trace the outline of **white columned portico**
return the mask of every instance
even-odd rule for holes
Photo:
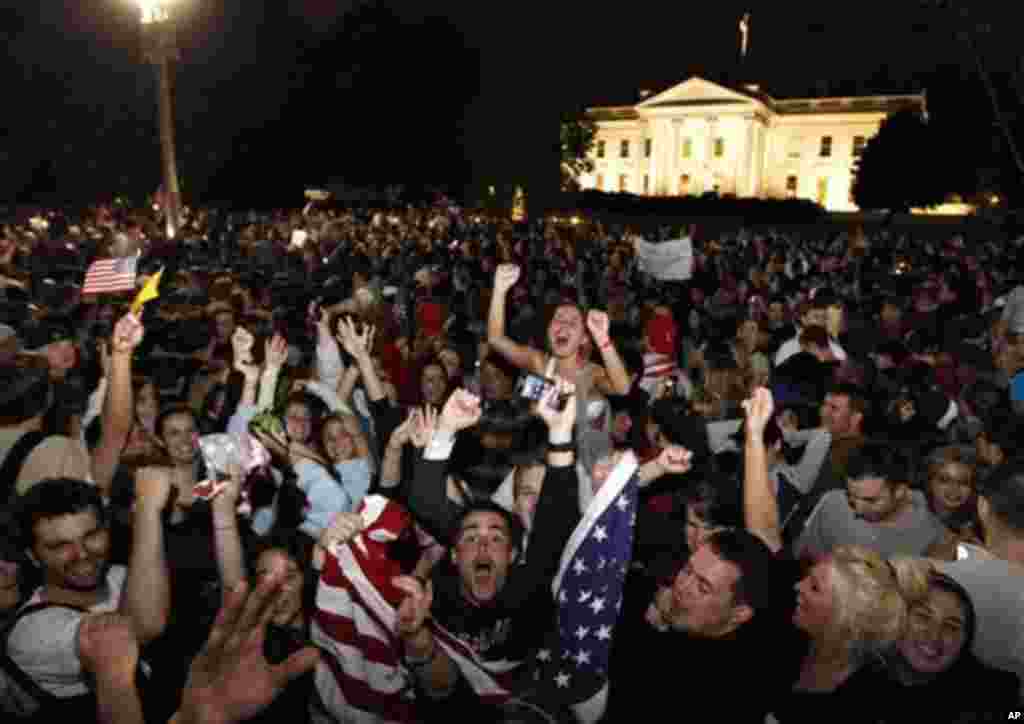
[[[754,86],[731,87],[694,77],[632,105],[588,109],[588,114],[599,123],[598,134],[602,155],[593,154],[594,172],[580,176],[581,187],[615,189],[623,178],[631,191],[656,195],[703,194],[718,186],[720,193],[755,198],[784,198],[793,196],[815,201],[816,179],[827,179],[831,188],[840,190],[824,200],[829,210],[846,211],[857,208],[841,192],[851,183],[851,162],[859,148],[876,133],[887,114],[905,109],[922,110],[925,106],[924,95],[773,99]],[[827,157],[819,156],[823,138],[829,138],[833,152]],[[618,149],[627,141],[633,150],[624,158]],[[650,139],[651,152],[648,158],[644,151],[644,139]],[[717,140],[722,139],[722,153],[716,154]],[[684,140],[689,153],[684,156]]]

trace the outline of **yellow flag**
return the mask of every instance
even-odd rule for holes
[[[159,297],[159,285],[163,271],[163,266],[159,271],[148,279],[144,286],[139,291],[131,306],[131,313],[135,316],[139,315],[145,303]]]

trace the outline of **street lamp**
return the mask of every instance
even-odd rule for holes
[[[180,58],[175,35],[175,27],[171,10],[172,0],[136,0],[141,12],[143,46],[146,59],[156,67],[158,78],[159,123],[163,176],[164,201],[168,239],[176,238],[180,221],[181,201],[176,159],[170,64]]]

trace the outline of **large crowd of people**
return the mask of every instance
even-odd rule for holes
[[[426,722],[463,716],[490,722],[623,722],[638,716],[718,716],[741,722],[1003,722],[1024,705],[1024,241],[929,240],[896,230],[650,229],[474,216],[448,203],[387,209],[325,207],[242,214],[190,209],[176,240],[166,240],[155,212],[101,207],[82,213],[48,212],[0,227],[0,710],[12,721],[49,721],[66,713],[84,722]],[[134,260],[122,291],[94,294],[82,285],[90,264],[108,258]],[[158,284],[157,298],[132,304],[146,283]]]

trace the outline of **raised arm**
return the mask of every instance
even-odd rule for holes
[[[773,551],[778,552],[783,548],[783,544],[777,498],[769,480],[766,449],[763,439],[765,426],[770,419],[774,408],[771,392],[764,388],[758,388],[743,404],[746,414],[744,460],[744,481],[743,498],[745,523],[748,530],[762,538]]]
[[[628,373],[609,334],[610,322],[608,315],[604,312],[592,309],[587,316],[587,326],[602,357],[604,374],[595,375],[595,383],[603,394],[627,395],[630,389],[630,381]]]
[[[670,445],[662,450],[658,457],[643,464],[637,471],[639,487],[646,487],[662,476],[668,474],[684,474],[690,470],[691,465],[692,453],[681,446]]]
[[[580,519],[580,505],[579,484],[575,459],[575,444],[572,440],[577,408],[574,387],[561,380],[538,404],[538,414],[548,426],[548,446],[545,475],[534,513],[525,564],[527,574],[509,577],[505,596],[510,605],[524,605],[533,598],[540,586],[549,589],[552,581],[557,572],[563,549]]]
[[[238,499],[242,481],[242,471],[235,466],[221,491],[212,501],[214,536],[218,567],[223,591],[231,591],[246,578],[242,543],[238,525],[237,510]]]
[[[256,404],[260,370],[251,360],[252,335],[242,327],[237,327],[232,337],[232,343],[234,355],[234,369],[242,374],[244,380],[242,394],[237,405],[228,422],[227,429],[228,434],[240,434],[248,431],[249,424],[257,412]]]
[[[259,392],[257,407],[258,411],[273,409],[278,382],[282,368],[286,361],[288,352],[287,342],[283,336],[276,334],[265,343],[265,365],[260,379]]]
[[[329,322],[330,318],[328,310],[322,308],[317,323],[317,343],[315,351],[316,374],[319,381],[332,389],[336,389],[341,378],[345,371],[336,341],[332,335]]]
[[[349,318],[343,318],[339,323],[339,339],[347,353],[353,357],[360,372],[367,395],[372,402],[385,399],[386,393],[374,367],[371,355],[372,353],[375,330],[373,326],[364,323],[361,331],[357,333],[354,321]]]
[[[392,432],[385,448],[381,466],[380,481],[381,487],[388,489],[397,487],[401,481],[402,469],[402,458],[404,446],[411,438],[411,433],[417,422],[417,417],[423,415],[419,409],[410,409],[407,419]]]
[[[502,264],[495,270],[494,287],[491,297],[487,329],[487,341],[490,346],[518,368],[537,373],[541,372],[544,364],[543,355],[540,351],[524,345],[519,345],[505,335],[505,310],[507,293],[520,277],[520,267],[512,264]]]
[[[451,543],[454,524],[460,510],[459,506],[448,498],[446,481],[447,461],[455,442],[458,432],[477,423],[481,417],[480,399],[462,388],[454,391],[444,406],[432,436],[425,449],[423,457],[417,464],[414,479],[409,489],[408,500],[408,509],[434,537],[446,545]]]
[[[133,516],[133,536],[128,573],[120,609],[132,619],[139,641],[145,643],[157,638],[167,625],[170,613],[170,591],[169,572],[165,554],[162,513],[168,502],[172,486],[169,472],[167,468],[147,467],[136,471],[135,488],[135,504]]]
[[[134,408],[132,384],[132,357],[135,349],[142,340],[144,331],[141,323],[133,314],[127,314],[117,322],[110,343],[109,374],[106,402],[103,414],[101,439],[91,456],[92,477],[104,496],[108,498],[113,477],[134,422]]]

